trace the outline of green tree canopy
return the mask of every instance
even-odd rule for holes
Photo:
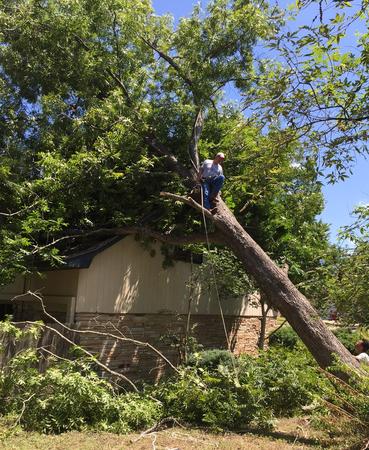
[[[252,3],[216,1],[211,3],[206,16],[197,7],[190,18],[182,20],[175,30],[170,16],[157,17],[147,1],[126,2],[122,0],[100,2],[82,1],[55,2],[19,1],[2,3],[1,30],[2,131],[2,175],[6,189],[1,192],[2,230],[2,265],[4,278],[8,268],[21,269],[24,257],[37,253],[58,263],[57,251],[50,251],[64,236],[103,228],[153,224],[161,231],[187,235],[202,228],[200,221],[186,208],[163,201],[159,196],[161,190],[184,192],[183,180],[168,170],[168,164],[178,167],[185,173],[190,163],[197,165],[194,146],[203,158],[220,148],[227,150],[227,173],[229,180],[224,196],[245,222],[252,221],[252,208],[260,210],[263,224],[254,233],[277,257],[281,256],[268,241],[266,221],[274,207],[276,215],[291,207],[286,199],[278,201],[276,197],[287,189],[292,192],[302,170],[291,167],[300,152],[295,145],[287,145],[275,151],[272,144],[279,136],[276,130],[264,135],[237,110],[222,101],[222,88],[231,81],[237,81],[237,86],[247,89],[253,68],[252,50],[257,40],[270,37],[279,25],[266,8],[262,10]],[[195,133],[195,121],[204,130],[200,142]],[[270,224],[270,241],[275,241],[276,235]],[[296,228],[291,224],[273,227],[280,233],[281,227]],[[169,158],[167,148],[173,150],[174,158]],[[18,252],[17,263],[9,256]]]

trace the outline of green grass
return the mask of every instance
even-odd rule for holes
[[[6,450],[97,450],[142,450],[151,449],[162,450],[166,449],[195,450],[241,450],[245,449],[252,450],[281,450],[316,449],[327,448],[327,442],[323,436],[310,428],[308,421],[304,418],[280,419],[276,431],[268,434],[247,433],[241,434],[228,433],[224,434],[214,434],[199,430],[176,427],[145,435],[136,434],[124,435],[117,435],[109,433],[71,432],[59,435],[44,435],[37,433],[25,432],[15,428],[9,436],[5,424],[0,425],[0,432],[2,436],[0,443],[0,448]]]

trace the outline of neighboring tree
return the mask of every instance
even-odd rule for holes
[[[8,250],[14,242],[28,257],[36,253],[58,258],[49,250],[64,242],[74,245],[77,235],[141,233],[167,243],[182,244],[205,242],[201,218],[203,213],[211,225],[210,242],[224,244],[238,257],[245,270],[295,329],[322,367],[329,366],[335,353],[345,362],[355,366],[357,362],[327,328],[315,310],[284,273],[249,235],[224,202],[220,201],[215,215],[203,209],[186,193],[196,185],[200,154],[208,154],[229,132],[230,118],[240,130],[249,124],[242,115],[221,104],[222,88],[232,82],[245,93],[251,83],[253,63],[252,50],[259,39],[269,38],[279,26],[278,14],[248,0],[217,0],[211,3],[205,16],[197,7],[191,17],[182,20],[174,30],[170,18],[155,16],[147,0],[65,0],[61,1],[15,0],[11,2],[3,0],[1,4],[0,26],[1,34],[0,58],[2,83],[11,94],[10,109],[13,115],[24,114],[20,130],[14,129],[12,114],[5,115],[1,157],[9,160],[13,151],[26,156],[24,164],[17,167],[16,191],[30,192],[17,210],[15,201],[9,204],[2,198],[5,211],[2,241]],[[282,135],[271,127],[261,135],[250,126],[250,132],[262,147],[263,140],[268,140],[270,164],[264,168],[271,177],[280,165],[279,160],[291,162],[291,148],[287,142],[273,148],[273,135],[280,141]],[[8,171],[5,182],[12,187],[12,174]],[[225,193],[225,199],[233,209],[232,196]],[[238,191],[249,188],[239,180]],[[237,163],[229,151],[230,166]],[[265,156],[260,153],[260,164]]]
[[[353,248],[347,248],[342,251],[340,259],[337,262],[329,284],[329,302],[337,308],[338,315],[339,319],[344,321],[351,325],[358,324],[369,327],[369,212],[369,206],[361,206],[356,208],[354,212],[357,218],[353,224],[347,227],[342,230],[342,237],[347,246],[349,242]]]
[[[277,59],[259,59],[252,88],[244,92],[244,106],[250,115],[263,123],[271,123],[284,137],[283,145],[297,141],[305,147],[304,154],[320,168],[319,174],[332,182],[345,179],[353,169],[357,154],[366,154],[368,137],[369,45],[367,2],[361,1],[355,3],[307,0],[298,2],[293,13],[300,18],[304,15],[314,17],[311,23],[304,23],[301,27],[289,24],[288,31],[281,27],[279,33],[270,42],[270,48]],[[299,279],[295,279],[299,288],[311,298],[320,311],[325,312],[329,307],[336,306],[341,318],[351,323],[367,323],[366,312],[368,283],[366,279],[367,255],[367,238],[363,235],[356,240],[346,234],[345,238],[353,241],[355,249],[351,250],[330,246],[317,253],[320,263],[300,273]],[[361,218],[353,227],[357,231],[363,224],[365,207],[360,209]]]

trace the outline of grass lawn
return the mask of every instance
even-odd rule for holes
[[[145,450],[216,450],[288,450],[315,449],[328,448],[327,441],[317,432],[310,428],[307,420],[303,418],[278,420],[276,431],[265,434],[253,433],[235,434],[231,433],[223,434],[214,434],[192,429],[187,429],[176,427],[145,435],[136,434],[126,435],[118,435],[107,433],[73,432],[55,436],[50,436],[20,431],[0,440],[0,449],[13,450],[32,450],[36,449],[49,450]]]

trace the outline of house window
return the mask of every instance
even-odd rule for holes
[[[2,303],[4,304],[0,304],[0,321],[4,320],[6,315],[13,315],[14,312],[13,305],[8,303]]]

